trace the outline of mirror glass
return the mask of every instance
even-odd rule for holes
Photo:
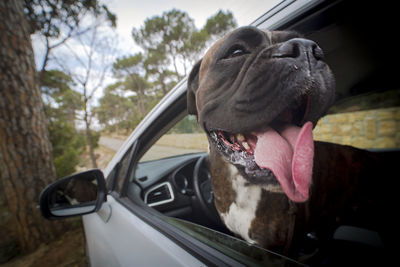
[[[98,190],[97,180],[95,175],[75,175],[62,180],[58,181],[57,185],[53,187],[48,197],[48,205],[50,213],[55,216],[68,216],[87,213],[94,211],[96,207],[97,192]]]

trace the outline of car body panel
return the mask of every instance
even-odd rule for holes
[[[113,198],[114,197],[109,195],[106,203],[104,203],[100,211],[97,213],[84,216],[84,223],[88,252],[91,266],[204,266],[204,264],[187,252],[164,235],[136,216]],[[111,208],[111,215],[107,223],[98,215],[105,209]]]

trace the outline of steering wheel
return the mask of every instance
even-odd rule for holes
[[[219,215],[215,207],[214,202],[214,197],[211,185],[211,177],[208,159],[208,155],[204,155],[199,158],[196,163],[194,168],[193,179],[193,185],[195,194],[199,202],[202,209],[206,215],[210,219],[217,224],[221,223]]]

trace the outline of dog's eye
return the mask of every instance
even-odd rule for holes
[[[243,47],[239,46],[235,46],[233,47],[232,47],[224,58],[226,59],[235,58],[233,57],[238,57],[240,56],[248,53]]]
[[[239,56],[244,54],[244,50],[240,49],[237,49],[231,53],[228,57],[234,57]]]

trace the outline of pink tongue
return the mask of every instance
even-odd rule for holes
[[[259,167],[270,169],[280,183],[285,193],[292,201],[299,202],[303,202],[307,200],[309,196],[309,188],[311,180],[313,163],[314,147],[312,132],[312,122],[307,122],[302,128],[292,125],[287,126],[283,131],[279,133],[272,128],[268,128],[266,132],[256,133],[258,139],[254,151],[255,161]]]

